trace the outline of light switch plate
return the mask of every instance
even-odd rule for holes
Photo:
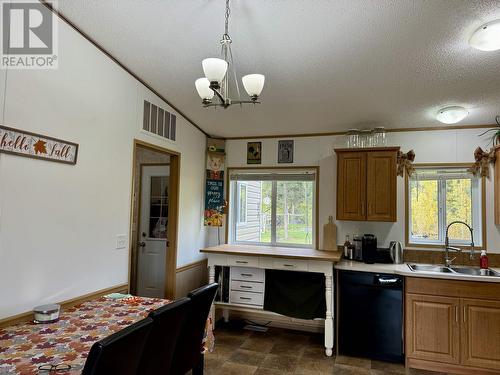
[[[125,249],[127,244],[127,236],[126,234],[116,235],[116,249]]]

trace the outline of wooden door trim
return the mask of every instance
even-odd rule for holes
[[[177,252],[178,242],[179,200],[180,172],[180,163],[181,153],[136,139],[134,139],[133,146],[132,174],[130,210],[129,226],[129,259],[128,274],[129,292],[131,287],[132,267],[137,267],[132,261],[133,244],[132,239],[133,225],[134,181],[136,170],[137,150],[139,147],[170,156],[170,163],[157,163],[153,165],[170,165],[169,189],[169,212],[168,239],[170,243],[169,250],[166,255],[165,276],[165,298],[170,299],[175,299],[176,279]],[[138,194],[142,193],[139,185]],[[139,200],[138,210],[140,210],[140,195]],[[140,219],[140,211],[138,216]],[[139,225],[139,218],[137,223]]]

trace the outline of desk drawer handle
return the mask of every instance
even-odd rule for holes
[[[291,264],[282,264],[286,267],[295,267],[295,265]]]
[[[240,285],[241,288],[250,289],[252,289],[252,286],[250,286]]]
[[[243,300],[251,300],[251,298],[247,297],[240,297],[242,296],[238,297]]]
[[[253,275],[254,274],[243,273],[240,275],[247,277],[252,277]]]
[[[248,262],[246,261],[238,261],[237,259],[236,263],[241,264],[248,264]]]

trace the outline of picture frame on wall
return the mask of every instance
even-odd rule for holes
[[[248,142],[247,145],[247,164],[261,164],[262,144],[262,142]]]
[[[294,141],[292,140],[279,140],[278,145],[278,163],[293,163],[294,145]]]

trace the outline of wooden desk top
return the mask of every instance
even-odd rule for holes
[[[335,263],[340,261],[342,253],[339,251],[326,251],[303,248],[297,248],[277,247],[253,245],[236,245],[227,244],[200,249],[200,252],[207,253],[230,255],[258,256],[284,258],[325,261],[329,261]]]

